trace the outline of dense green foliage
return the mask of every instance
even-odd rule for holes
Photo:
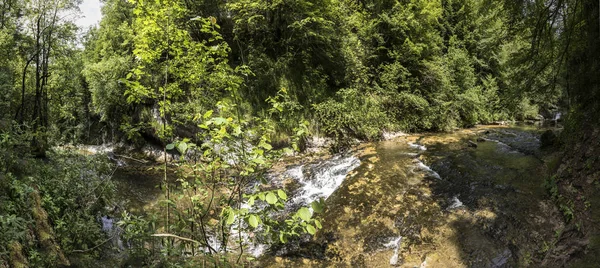
[[[101,248],[95,246],[102,243],[106,236],[98,222],[101,215],[106,215],[108,206],[112,204],[114,195],[114,185],[110,178],[114,168],[105,156],[97,156],[87,157],[68,150],[54,150],[48,153],[47,161],[32,158],[26,154],[18,153],[11,148],[26,149],[28,137],[12,135],[4,131],[0,131],[0,226],[3,234],[0,241],[0,264],[8,262],[15,267],[44,267],[70,263],[64,255],[78,252],[87,252],[89,257],[99,257]]]
[[[2,78],[10,80],[2,103],[20,123],[30,117],[33,129],[47,126],[55,130],[50,137],[64,142],[149,141],[165,145],[160,136],[163,124],[157,118],[165,115],[161,107],[168,107],[166,118],[175,136],[191,138],[198,129],[192,126],[194,116],[208,109],[215,109],[215,102],[231,96],[227,91],[235,90],[242,98],[243,114],[264,116],[269,106],[266,100],[285,87],[294,113],[278,119],[278,133],[291,133],[295,121],[309,120],[315,133],[344,138],[379,139],[383,130],[440,131],[503,120],[535,119],[538,113],[564,105],[565,82],[559,76],[564,70],[564,60],[554,56],[560,49],[543,41],[547,38],[555,39],[558,43],[565,38],[552,29],[555,36],[543,38],[533,22],[543,6],[499,1],[454,0],[450,1],[385,1],[367,2],[306,0],[269,2],[261,1],[204,2],[184,1],[109,1],[104,1],[101,27],[91,29],[83,40],[83,52],[73,46],[72,24],[55,22],[57,30],[48,46],[57,53],[49,53],[52,73],[44,74],[43,58],[38,64],[35,52],[25,34],[3,39],[4,56],[22,50],[23,57],[5,57],[7,71]],[[15,28],[20,15],[9,11],[3,18],[4,32]],[[20,71],[39,68],[40,78]],[[24,94],[19,94],[20,80],[24,77]],[[36,106],[49,107],[41,115]],[[15,2],[14,11],[24,8]],[[48,98],[43,97],[48,88]]]
[[[101,158],[88,158],[50,148],[63,144],[123,142],[140,146],[149,143],[189,156],[179,159],[180,171],[194,170],[193,174],[180,175],[180,203],[174,202],[167,186],[165,203],[166,219],[154,221],[127,214],[124,221],[142,251],[149,236],[161,229],[208,246],[206,230],[198,230],[196,224],[219,230],[224,238],[232,234],[231,223],[253,229],[263,223],[272,240],[282,240],[303,232],[313,233],[319,224],[302,209],[288,222],[269,221],[267,211],[280,209],[286,196],[273,188],[245,197],[240,189],[263,177],[271,162],[283,154],[279,149],[289,145],[298,150],[307,134],[331,136],[342,146],[354,139],[379,140],[384,131],[445,131],[498,121],[537,119],[539,115],[552,116],[555,111],[569,111],[567,134],[600,119],[600,32],[599,3],[594,1],[389,0],[373,1],[323,0],[264,1],[260,0],[204,1],[162,0],[103,0],[103,17],[98,27],[79,29],[65,14],[77,13],[77,0],[0,0],[0,164],[0,229],[7,232],[0,239],[0,267],[25,263],[39,267],[62,261],[61,254],[88,250],[105,238],[97,221],[112,195],[108,163]],[[266,202],[267,210],[255,213],[241,207],[241,203],[257,199]],[[232,195],[205,206],[206,199],[214,200],[216,187]],[[241,155],[239,161],[227,162],[227,154]],[[210,209],[217,211],[210,222],[203,222]],[[151,260],[156,252],[143,252],[143,256]],[[184,255],[186,248],[166,254]],[[34,234],[35,229],[48,230],[48,234]],[[78,39],[78,29],[86,33]]]
[[[34,132],[39,132],[34,141],[41,154],[49,141],[76,142],[95,142],[125,140],[163,142],[159,136],[162,126],[157,117],[163,113],[160,108],[168,104],[167,120],[175,136],[188,137],[198,129],[190,126],[194,115],[215,107],[216,102],[228,97],[233,88],[242,96],[243,114],[264,115],[268,106],[267,99],[284,87],[290,95],[289,104],[295,107],[293,115],[277,118],[279,132],[291,133],[293,126],[289,121],[310,120],[313,131],[322,130],[326,135],[377,140],[383,130],[417,131],[422,130],[444,131],[502,120],[537,118],[538,113],[566,106],[568,100],[580,103],[594,103],[593,98],[581,97],[580,89],[596,84],[593,68],[582,68],[581,60],[591,58],[586,31],[576,26],[578,18],[592,19],[593,13],[585,13],[577,6],[545,8],[544,4],[511,3],[500,1],[411,1],[370,2],[334,1],[281,1],[273,3],[260,1],[206,2],[174,1],[104,1],[101,27],[90,29],[83,41],[84,51],[75,45],[74,24],[52,17],[54,11],[69,12],[74,7],[72,2],[50,3],[3,1],[6,7],[2,17],[2,84],[5,89],[0,103],[8,112],[3,119],[29,124]],[[24,31],[20,21],[27,21],[31,30],[37,30],[37,22],[48,30]],[[557,20],[562,7],[568,14]],[[555,20],[541,21],[549,13]],[[573,31],[560,32],[561,26]]]

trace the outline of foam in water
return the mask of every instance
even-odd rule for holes
[[[438,173],[431,169],[431,168],[420,161],[418,161],[417,164],[417,168],[425,171],[429,173],[429,175],[437,179],[441,179],[441,177]]]
[[[354,156],[343,157],[337,156],[329,160],[313,167],[314,174],[313,174],[307,179],[300,170],[290,170],[292,176],[302,185],[299,191],[299,195],[293,198],[292,201],[295,204],[299,204],[306,205],[317,199],[322,198],[326,199],[328,197],[341,185],[348,173],[360,165],[360,160]]]
[[[408,143],[408,145],[412,148],[413,148],[424,151],[428,149],[423,145],[418,144],[414,143]]]
[[[394,253],[390,259],[390,265],[397,265],[398,263],[399,256],[398,252],[402,242],[402,236],[398,236],[400,237],[394,238],[389,242],[383,245],[387,248],[392,248],[394,249]]]
[[[337,156],[319,163],[307,166],[303,165],[294,166],[288,169],[281,175],[271,175],[271,181],[273,185],[280,186],[283,177],[287,177],[296,180],[301,186],[295,196],[287,201],[286,207],[296,207],[299,205],[307,205],[320,198],[326,199],[341,185],[348,173],[360,165],[360,160],[354,156]],[[259,257],[265,253],[269,246],[259,241],[251,242],[250,233],[244,232],[238,234],[237,221],[232,225],[231,237],[237,238],[240,234],[243,241],[249,241],[244,245],[247,247],[245,251],[255,257]],[[259,205],[249,206],[246,201],[241,207],[254,211],[260,210],[264,208]],[[213,248],[220,248],[219,241],[212,236],[209,240],[211,246],[214,244]],[[305,168],[313,172],[310,176],[304,177]],[[261,232],[261,226],[253,232],[257,233]],[[251,185],[250,188],[255,188]]]
[[[115,146],[111,144],[104,144],[102,145],[80,145],[75,147],[79,150],[86,152],[86,153],[95,155],[96,154],[106,153],[113,152],[115,148]]]
[[[299,165],[301,166],[296,166],[289,169],[284,174],[296,180],[300,180],[304,178],[303,171],[304,165]]]
[[[450,200],[452,201],[451,205],[446,209],[449,210],[450,210],[458,208],[463,206],[463,203],[458,199],[458,195],[456,195]]]

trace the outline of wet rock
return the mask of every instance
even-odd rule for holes
[[[408,134],[401,132],[392,132],[384,131],[382,134],[383,141],[384,140],[391,140],[400,137],[404,136],[408,136]]]
[[[471,141],[468,141],[468,146],[470,147],[477,148],[478,146],[475,142]]]
[[[331,138],[316,136],[312,136],[307,139],[306,144],[306,151],[309,152],[317,152],[321,150],[329,147],[333,145],[333,141]]]
[[[541,121],[545,120],[544,116],[540,115],[536,115],[538,116],[533,120],[540,121]]]
[[[487,140],[485,138],[479,137],[477,138],[477,142],[484,142]]]
[[[512,255],[511,251],[509,249],[505,249],[502,253],[493,259],[490,267],[495,268],[507,267],[506,266],[507,264]]]

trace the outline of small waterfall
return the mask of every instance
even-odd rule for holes
[[[402,236],[398,236],[400,237],[394,238],[390,241],[388,243],[384,244],[384,247],[391,249],[392,248],[394,249],[394,253],[390,259],[390,265],[398,265],[399,257],[399,256],[398,252],[401,247],[403,237]]]
[[[463,204],[458,198],[459,195],[455,195],[451,200],[451,204],[448,206],[447,211],[452,210],[463,206]]]
[[[297,182],[300,186],[298,190],[291,194],[291,198],[286,202],[286,209],[283,213],[288,213],[301,206],[307,206],[314,201],[321,198],[326,199],[341,185],[348,173],[357,168],[360,164],[360,160],[356,157],[351,155],[347,156],[338,155],[318,163],[313,164],[292,166],[284,172],[280,174],[270,174],[271,184],[279,188],[283,187],[283,179],[290,178]],[[241,236],[243,241],[247,241],[245,251],[256,257],[263,255],[270,246],[262,242],[258,239],[253,239],[255,235],[261,232],[261,227],[253,231],[237,233],[239,229],[236,221],[232,227],[231,237],[237,238]],[[241,208],[246,208],[252,211],[258,211],[264,208],[265,204],[250,206],[245,202]],[[255,185],[251,185],[247,190],[251,192]],[[217,239],[214,239],[217,244]]]
[[[291,169],[286,173],[296,180],[302,185],[297,194],[291,201],[293,204],[302,205],[307,205],[316,200],[321,198],[326,199],[341,185],[348,173],[356,168],[360,165],[360,160],[354,156],[337,156],[318,164],[312,165],[307,168],[313,173],[305,177],[303,170],[307,167],[303,166],[296,167]]]
[[[560,119],[561,119],[562,115],[562,113],[560,112],[556,112],[553,117],[553,120],[556,121]]]
[[[441,176],[436,172],[422,162],[418,160],[417,159],[416,169],[419,169],[427,172],[430,176],[435,178],[437,179],[441,179]]]

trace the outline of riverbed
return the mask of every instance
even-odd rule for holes
[[[308,156],[285,161],[285,165],[270,175],[271,184],[286,188],[290,198],[286,206],[291,210],[321,198],[325,200],[326,208],[322,217],[323,228],[313,237],[305,236],[285,244],[250,244],[251,251],[259,260],[257,266],[284,267],[312,266],[317,267],[509,267],[532,265],[541,259],[563,227],[560,213],[549,199],[543,186],[551,153],[539,150],[539,136],[544,129],[534,127],[482,126],[443,134],[401,134],[389,140],[373,143],[363,143],[342,154],[314,157]],[[119,195],[129,210],[143,211],[153,206],[162,195],[158,187],[162,176],[150,170],[151,166],[141,168],[123,168],[115,178],[120,185]]]

